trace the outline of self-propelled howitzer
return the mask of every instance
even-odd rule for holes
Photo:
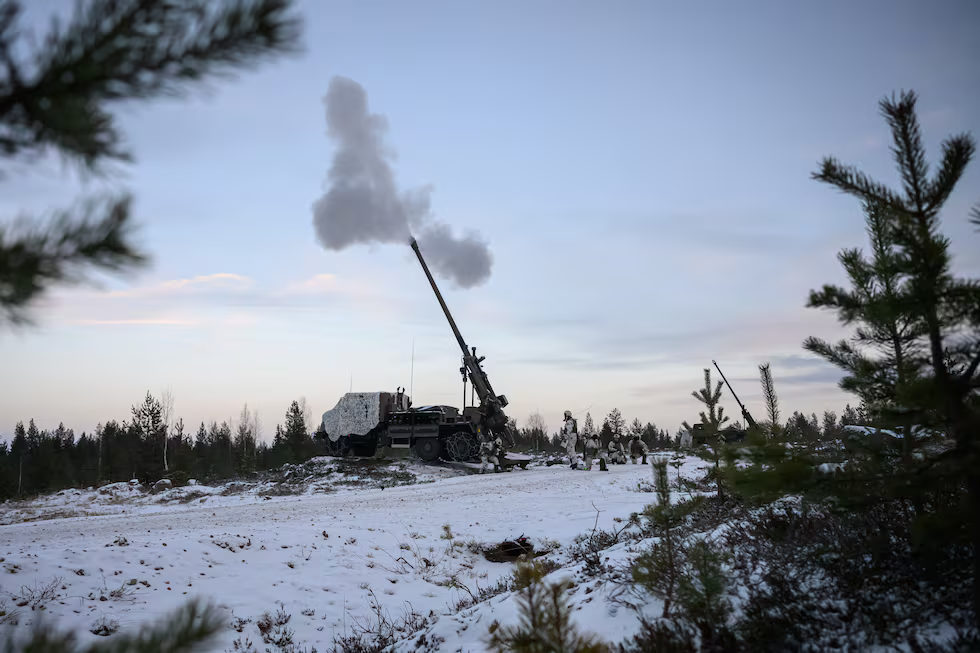
[[[481,364],[485,357],[477,357],[474,350],[468,348],[422,255],[416,240],[412,238],[411,245],[446,317],[462,352],[463,362],[474,389],[480,401],[480,407],[465,407],[463,411],[464,417],[468,414],[482,432],[501,437],[507,445],[512,446],[514,441],[508,427],[508,419],[503,409],[509,404],[505,395],[496,395]]]
[[[414,239],[410,243],[415,252],[463,353],[463,370],[472,382],[473,391],[479,395],[479,406],[464,406],[462,410],[446,405],[415,405],[401,387],[395,391],[349,392],[343,395],[334,407],[322,415],[322,434],[326,451],[332,455],[375,456],[379,449],[412,450],[424,462],[442,461],[483,469],[481,454],[483,437],[500,438],[506,450],[495,449],[496,462],[493,469],[526,468],[531,456],[507,451],[515,443],[504,410],[508,403],[506,396],[495,393],[481,365],[484,358],[476,356],[475,349],[468,348]]]

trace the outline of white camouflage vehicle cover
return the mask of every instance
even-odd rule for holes
[[[365,435],[387,418],[389,412],[407,409],[407,397],[404,393],[376,392],[356,392],[343,395],[335,407],[325,412],[322,417],[322,423],[330,441],[337,442],[341,436],[353,435]]]

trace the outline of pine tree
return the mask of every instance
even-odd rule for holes
[[[834,411],[824,411],[823,415],[822,432],[822,438],[825,440],[835,440],[839,438],[840,434],[840,430],[837,424],[838,422],[837,417]]]
[[[213,430],[212,456],[215,463],[214,473],[217,478],[229,478],[234,475],[236,467],[233,448],[233,436],[231,426],[227,421],[223,421],[220,426],[216,426]]]
[[[667,445],[670,442],[665,433],[658,429],[656,425],[648,422],[643,429],[642,439],[652,447],[657,448],[661,448]]]
[[[634,583],[648,591],[663,602],[662,618],[671,617],[670,612],[683,571],[683,549],[679,546],[674,531],[686,515],[671,503],[669,477],[667,469],[668,461],[665,457],[657,457],[652,460],[654,479],[654,487],[658,501],[644,510],[643,516],[650,521],[658,538],[655,544],[635,558],[631,566],[631,576]]]
[[[133,419],[132,424],[133,430],[140,443],[139,468],[138,474],[147,475],[152,481],[161,478],[164,472],[162,453],[167,432],[167,428],[163,414],[164,408],[160,401],[155,399],[148,390],[141,406],[133,406],[131,410]]]
[[[779,435],[780,427],[778,402],[769,362],[759,366],[762,388],[766,404],[770,435],[775,436]]]
[[[707,415],[704,411],[698,412],[704,429],[705,436],[711,440],[715,440],[720,433],[722,425],[729,421],[729,417],[724,416],[724,409],[719,405],[723,382],[719,380],[713,391],[711,384],[711,373],[709,368],[704,368],[705,387],[691,393],[693,397],[705,405],[708,410]],[[694,430],[685,420],[683,427],[689,432]]]
[[[28,446],[27,433],[25,428],[23,422],[18,422],[15,426],[14,437],[11,446],[11,454],[17,467],[17,497],[22,496],[23,488],[23,478],[24,460],[28,450]]]
[[[309,448],[309,435],[306,429],[306,421],[301,407],[298,401],[293,401],[286,413],[286,423],[284,431],[284,438],[289,450],[290,462],[296,463],[305,462]]]
[[[583,430],[583,434],[587,436],[591,435],[595,435],[596,432],[592,417],[590,412],[587,412],[585,418]]]
[[[848,403],[845,407],[840,418],[840,424],[841,428],[850,425],[859,425],[861,422],[860,418],[856,410]]]
[[[829,157],[813,177],[859,198],[872,244],[872,257],[866,260],[858,250],[846,250],[838,257],[851,281],[850,291],[831,286],[810,294],[809,307],[834,309],[841,321],[855,328],[855,338],[832,345],[813,337],[803,345],[841,368],[847,375],[841,385],[861,399],[858,411],[848,405],[840,418],[840,426],[888,421],[906,425],[901,452],[886,438],[848,438],[847,466],[832,473],[818,472],[820,462],[833,461],[833,448],[788,451],[769,448],[749,467],[734,474],[745,496],[797,493],[808,499],[832,498],[824,507],[859,517],[889,511],[906,519],[907,542],[895,542],[896,550],[911,550],[910,562],[940,576],[938,582],[972,577],[974,621],[980,626],[980,469],[978,462],[980,434],[980,378],[980,282],[955,279],[950,271],[949,241],[939,232],[939,213],[974,153],[973,139],[965,134],[946,139],[938,172],[930,177],[916,117],[914,92],[898,96],[881,100],[880,108],[891,129],[895,156],[903,187],[900,193]],[[952,448],[923,448],[919,456],[908,456],[913,440],[911,424],[942,429],[950,437]],[[787,426],[801,433],[816,428],[816,417],[795,413]],[[972,564],[972,573],[962,563]]]
[[[623,436],[625,433],[626,425],[619,409],[614,407],[605,418],[605,422],[608,426],[610,435],[618,435]]]
[[[112,104],[184,95],[187,89],[213,77],[255,65],[273,55],[297,51],[300,22],[287,14],[292,0],[93,0],[79,5],[67,24],[54,24],[28,63],[17,25],[22,3],[14,0],[0,0],[0,58],[4,63],[0,77],[0,150],[8,157],[36,157],[52,149],[90,172],[105,173],[108,163],[132,161],[110,110]],[[131,196],[90,198],[75,209],[58,211],[44,227],[24,219],[11,227],[0,227],[0,317],[15,325],[29,324],[28,307],[54,285],[83,281],[87,271],[122,272],[137,270],[148,262],[148,256],[133,243],[131,233]]]
[[[638,418],[634,418],[630,425],[629,434],[632,436],[642,437],[644,430],[643,424],[641,422]]]
[[[723,381],[718,381],[713,391],[711,384],[710,368],[704,368],[705,387],[700,390],[691,392],[693,397],[704,404],[708,410],[707,415],[703,410],[699,414],[703,430],[703,434],[712,451],[714,462],[714,468],[708,476],[716,481],[717,495],[719,499],[724,497],[724,484],[720,463],[722,456],[721,446],[723,445],[721,430],[722,425],[730,419],[724,415],[724,409],[719,405]],[[683,428],[693,435],[694,429],[685,420],[682,424]],[[699,442],[693,442],[697,446]]]
[[[868,261],[858,248],[844,250],[838,257],[852,284],[851,291],[827,284],[820,292],[811,292],[808,307],[836,309],[842,323],[849,326],[859,323],[851,341],[843,340],[834,345],[815,337],[808,338],[803,346],[850,373],[840,381],[841,388],[859,395],[871,423],[885,427],[902,426],[906,432],[912,431],[909,416],[898,417],[892,409],[908,404],[907,392],[911,391],[919,373],[926,365],[923,337],[926,331],[925,322],[911,304],[916,302],[910,284],[903,273],[904,255],[897,250],[892,218],[887,207],[876,203],[866,202],[864,207],[872,257]],[[906,436],[903,441],[906,460],[911,460],[913,439]]]
[[[945,138],[939,168],[931,178],[916,112],[917,96],[912,91],[881,100],[880,109],[892,132],[892,150],[902,181],[902,191],[896,191],[835,159],[826,157],[814,178],[858,198],[884,222],[879,228],[886,244],[888,264],[898,286],[897,299],[887,302],[861,302],[855,307],[843,301],[837,309],[842,319],[851,317],[868,331],[882,322],[882,312],[912,325],[918,338],[906,349],[914,354],[881,374],[878,367],[859,357],[831,358],[832,351],[826,351],[827,357],[850,371],[856,391],[893,381],[895,401],[886,408],[909,423],[942,428],[954,442],[954,449],[947,455],[927,457],[919,472],[906,476],[910,484],[898,486],[919,494],[928,486],[964,483],[973,509],[947,516],[946,525],[965,524],[974,552],[974,610],[976,622],[980,627],[980,515],[975,507],[980,505],[980,413],[977,396],[980,385],[980,281],[955,279],[950,270],[949,240],[940,232],[940,213],[975,153],[975,142],[968,133]],[[912,440],[912,433],[905,433],[905,440]],[[976,219],[980,205],[972,211]],[[869,402],[873,410],[881,406]]]

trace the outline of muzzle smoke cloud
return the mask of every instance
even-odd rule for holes
[[[369,113],[366,90],[355,81],[339,76],[332,79],[325,99],[328,135],[338,145],[328,176],[328,191],[313,204],[314,225],[319,242],[329,250],[342,250],[355,244],[396,243],[407,245],[414,234],[427,263],[435,274],[450,280],[460,287],[469,288],[485,282],[491,274],[492,257],[486,243],[476,234],[456,238],[448,225],[431,220],[430,200],[431,186],[399,193],[389,161],[392,154],[383,141],[389,124],[383,115]]]

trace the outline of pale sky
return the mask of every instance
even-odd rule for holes
[[[980,5],[974,1],[682,2],[326,2],[305,2],[306,51],[184,100],[116,108],[137,161],[109,184],[134,191],[141,240],[153,254],[153,267],[132,278],[106,280],[105,289],[61,288],[36,310],[37,329],[0,331],[0,437],[9,437],[18,420],[91,432],[98,422],[129,419],[131,406],[169,386],[186,427],[236,418],[244,402],[258,411],[268,439],[293,399],[305,396],[317,417],[345,392],[411,388],[414,404],[461,404],[460,349],[409,247],[386,245],[327,252],[315,241],[312,206],[322,193],[335,146],[327,137],[323,99],[333,75],[347,76],[366,88],[371,112],[386,115],[396,181],[402,190],[432,185],[432,214],[461,234],[478,231],[494,255],[489,281],[463,291],[440,279],[442,291],[468,344],[477,348],[494,388],[511,400],[507,412],[521,424],[537,409],[554,431],[565,408],[597,422],[612,408],[674,432],[683,420],[696,421],[701,405],[690,396],[715,358],[757,421],[765,418],[757,367],[771,361],[782,413],[836,411],[857,400],[837,389],[838,371],[801,349],[805,337],[840,338],[835,316],[804,307],[809,290],[844,279],[835,256],[842,247],[867,246],[859,202],[809,178],[822,156],[831,155],[898,186],[878,101],[889,93],[914,88],[932,161],[942,137],[966,130],[980,137]],[[55,162],[44,166],[6,165],[0,220],[65,206],[95,188]],[[980,196],[980,163],[974,163],[947,205],[944,217],[959,273],[980,275],[980,237],[967,222],[968,209]],[[39,25],[72,4],[65,0],[31,0],[27,18]],[[740,413],[726,388],[722,404],[734,420]]]

